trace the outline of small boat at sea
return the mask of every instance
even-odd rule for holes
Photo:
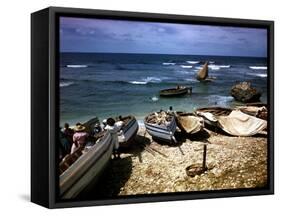
[[[162,111],[158,112],[152,113],[145,117],[144,122],[147,132],[154,138],[167,142],[171,143],[175,143],[177,142],[174,136],[175,131],[177,126],[175,117],[173,114]]]
[[[208,60],[198,72],[196,78],[198,81],[203,82],[207,82],[211,81],[215,79],[214,77],[209,77],[208,72]]]
[[[203,130],[204,126],[204,121],[202,117],[199,117],[192,113],[181,112],[177,112],[176,115],[177,124],[178,126],[181,130],[182,131],[188,134],[194,134],[199,132]]]
[[[122,117],[118,117],[117,121],[121,121],[125,123],[124,124],[121,128],[118,134],[118,139],[120,147],[129,147],[135,137],[137,133],[139,128],[138,123],[135,117],[130,115],[128,116]]]
[[[165,97],[172,97],[181,96],[187,94],[189,91],[191,94],[191,87],[181,86],[179,86],[175,88],[164,89],[159,92],[160,96]]]
[[[113,142],[111,142],[111,137],[108,131],[103,131],[97,134],[96,133],[90,145],[86,145],[86,148],[81,147],[77,149],[73,154],[67,155],[59,165],[60,174],[59,179],[60,197],[64,199],[69,199],[77,197],[81,192],[86,190],[89,186],[92,187],[98,180],[101,174],[106,167],[111,158],[112,153],[113,149]],[[93,129],[98,121],[96,117],[82,125],[85,126],[88,133],[92,133]]]

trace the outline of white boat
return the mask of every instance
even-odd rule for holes
[[[122,119],[121,119],[124,123],[124,124],[120,130],[118,134],[118,139],[120,147],[129,147],[137,133],[139,128],[138,123],[135,117],[133,116],[125,116],[127,117],[122,117]]]
[[[93,186],[98,179],[101,174],[106,167],[111,158],[112,153],[113,149],[113,142],[111,142],[111,137],[108,131],[103,131],[100,136],[96,142],[93,146],[86,147],[85,149],[79,148],[72,154],[67,156],[67,157],[64,161],[60,163],[60,173],[59,179],[60,197],[64,199],[69,199],[74,198],[90,186]],[[87,130],[91,130],[96,123],[96,118],[95,118],[84,124],[86,126]]]
[[[167,142],[172,143],[174,142],[175,143],[177,142],[174,136],[174,134],[176,130],[177,124],[176,126],[176,121],[174,115],[167,113],[166,114],[165,121],[160,123],[156,121],[153,121],[154,117],[155,119],[157,115],[161,115],[162,112],[156,112],[158,113],[153,113],[144,118],[144,122],[147,132],[154,138]]]

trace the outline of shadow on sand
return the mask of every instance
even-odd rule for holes
[[[117,197],[121,189],[125,184],[129,178],[131,174],[132,170],[132,160],[130,156],[124,158],[113,160],[112,158],[110,161],[107,168],[106,168],[101,176],[100,175],[99,181],[95,184],[93,188],[88,190],[77,197],[78,200],[84,200],[105,199]]]

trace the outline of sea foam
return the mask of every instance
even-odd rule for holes
[[[73,82],[62,82],[58,85],[60,85],[60,87],[66,87],[71,85],[75,83]]]
[[[163,62],[162,65],[167,65],[165,66],[172,65],[176,65],[176,63],[168,62]]]
[[[257,70],[267,70],[267,66],[249,66],[250,69]]]
[[[192,64],[197,64],[201,62],[199,61],[186,61],[187,63]]]
[[[86,68],[89,66],[85,65],[68,65],[65,67],[72,68]]]
[[[180,65],[181,68],[188,68],[190,69],[194,66],[188,65]]]

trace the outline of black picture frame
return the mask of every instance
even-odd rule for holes
[[[164,14],[144,13],[117,11],[85,9],[50,7],[36,12],[31,15],[31,201],[48,208],[59,208],[98,205],[153,202],[180,200],[215,198],[260,195],[274,194],[274,21],[268,21],[207,17]],[[55,145],[58,136],[59,124],[58,108],[59,100],[58,92],[59,88],[58,69],[59,65],[58,61],[59,49],[59,37],[58,18],[61,16],[81,17],[126,20],[136,20],[176,23],[203,24],[221,26],[234,26],[245,27],[266,28],[268,31],[268,59],[268,76],[267,80],[268,92],[268,104],[270,114],[268,120],[268,186],[262,189],[243,189],[235,190],[203,191],[183,193],[177,193],[122,197],[117,199],[80,201],[61,201],[58,199],[57,192],[58,181],[56,172],[58,163],[56,154]]]

